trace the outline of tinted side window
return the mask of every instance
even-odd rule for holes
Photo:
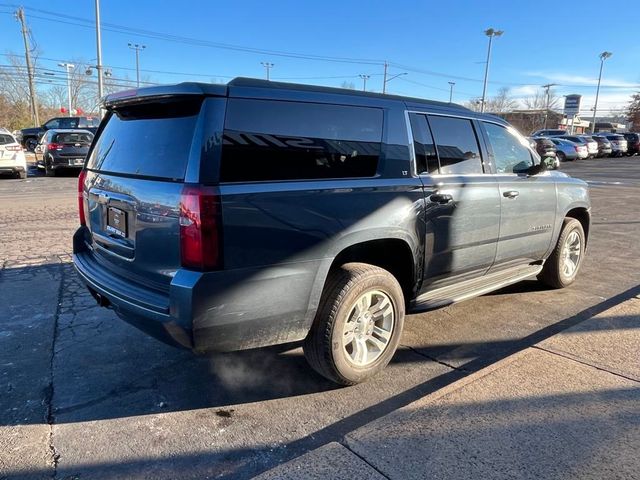
[[[269,181],[303,179],[371,177],[376,174],[381,145],[383,116],[382,110],[373,108],[290,102],[237,99],[230,99],[227,105],[221,164],[221,181],[233,182],[244,181]]]
[[[470,120],[450,117],[433,116],[429,114],[428,119],[435,142],[440,163],[440,174],[460,174],[483,173],[480,151],[474,129]]]
[[[75,118],[71,117],[69,118],[63,118],[59,119],[59,127],[57,128],[77,128],[78,126],[78,118]]]
[[[60,128],[60,119],[56,118],[45,123],[45,126],[49,129],[53,129]]]
[[[526,140],[519,137],[509,129],[499,125],[483,122],[489,141],[493,151],[496,168],[497,173],[517,173],[526,171],[533,163],[531,153],[526,145]]]
[[[413,113],[409,115],[413,137],[414,146],[416,157],[416,170],[418,175],[426,172],[431,173],[437,173],[439,167],[435,147],[429,126],[425,115],[417,114]]]
[[[4,145],[14,143],[15,141],[12,136],[8,135],[0,134],[0,145]]]

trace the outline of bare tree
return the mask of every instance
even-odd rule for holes
[[[547,99],[546,90],[542,89],[538,89],[533,95],[523,98],[522,102],[527,109],[532,110],[543,110],[547,108],[553,110],[559,108],[561,103],[561,97],[556,94],[553,89],[549,89],[549,102],[547,107]]]
[[[350,81],[343,81],[340,86],[342,88],[346,89],[355,90],[356,88],[355,83]]]
[[[486,112],[501,113],[508,112],[513,110],[518,107],[518,102],[510,96],[510,91],[508,87],[501,87],[498,92],[496,96],[489,99],[486,104],[485,110]]]

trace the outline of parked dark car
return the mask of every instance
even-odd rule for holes
[[[32,152],[40,141],[42,136],[46,131],[54,129],[82,129],[95,133],[100,119],[96,117],[76,116],[74,117],[58,117],[50,119],[40,127],[28,128],[20,130],[19,140],[24,148]]]
[[[626,133],[622,135],[627,141],[627,155],[633,155],[640,154],[640,133]]]
[[[536,144],[536,151],[549,168],[557,169],[559,165],[559,161],[557,158],[556,150],[557,152],[556,146],[550,139],[546,138],[538,137],[533,138]]]
[[[79,171],[82,167],[90,146],[93,139],[93,133],[86,130],[72,129],[60,130],[59,129],[46,131],[36,149],[36,155],[41,154],[41,158],[37,159],[37,167],[45,170],[47,176],[54,176],[61,170],[75,169]]]
[[[531,136],[534,137],[552,137],[566,135],[567,131],[566,130],[558,129],[541,129],[543,130],[538,130],[532,133]]]
[[[567,287],[574,281],[582,263],[590,225],[590,201],[586,183],[559,172],[546,172],[525,138],[503,120],[452,104],[341,89],[288,84],[237,78],[227,85],[185,83],[117,93],[105,99],[106,113],[78,181],[80,225],[73,239],[73,260],[77,271],[100,305],[111,307],[122,319],[171,344],[198,352],[238,350],[301,341],[310,366],[324,376],[342,385],[359,383],[385,367],[393,355],[400,339],[405,313],[440,307],[535,277],[555,288]]]
[[[610,141],[606,137],[599,135],[593,135],[592,137],[598,144],[598,157],[609,157],[612,153],[612,147]]]

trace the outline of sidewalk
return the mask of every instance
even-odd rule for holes
[[[640,319],[640,298],[635,297],[540,343],[515,354],[348,434],[340,443],[331,443],[260,475],[257,479],[414,479],[437,478],[471,479],[484,478],[640,479]]]

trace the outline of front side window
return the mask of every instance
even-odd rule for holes
[[[429,115],[428,119],[436,146],[440,164],[440,174],[482,174],[483,170],[479,146],[471,120],[466,119],[440,116]]]
[[[227,105],[222,151],[220,177],[222,182],[297,180],[339,178],[371,177],[376,174],[381,148],[383,116],[382,110],[375,108],[263,100],[231,99]]]
[[[489,142],[493,151],[495,164],[497,173],[519,173],[524,172],[533,165],[533,159],[530,151],[526,144],[526,140],[517,135],[512,129],[491,123],[483,122]]]

